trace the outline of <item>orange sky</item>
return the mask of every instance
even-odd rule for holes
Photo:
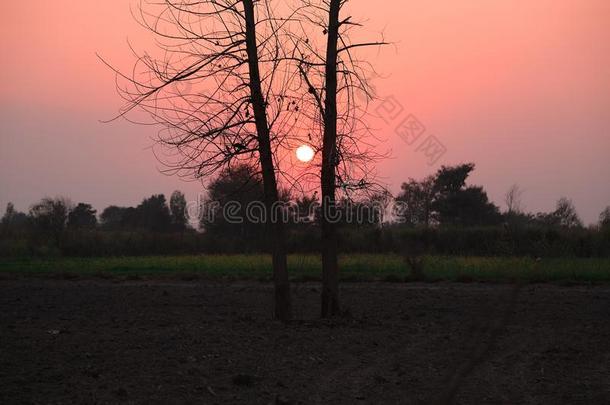
[[[395,191],[407,177],[421,177],[436,170],[440,165],[471,161],[478,165],[472,181],[484,185],[495,202],[502,206],[502,195],[511,184],[518,183],[525,191],[523,199],[528,211],[551,210],[559,196],[571,197],[585,222],[593,222],[605,206],[610,205],[610,73],[610,2],[603,0],[518,0],[504,1],[474,0],[417,1],[389,0],[382,2],[352,0],[351,12],[358,19],[368,19],[372,33],[381,31],[396,44],[374,56],[379,73],[385,77],[374,82],[382,99],[394,99],[404,107],[404,114],[413,114],[448,150],[434,165],[428,165],[425,156],[393,133],[403,114],[386,125],[381,119],[373,124],[386,141],[382,148],[391,149],[393,157],[379,166],[379,172]],[[100,210],[110,203],[129,205],[152,193],[184,189],[192,199],[202,187],[159,174],[150,149],[151,129],[122,122],[101,125],[98,120],[111,117],[121,103],[114,91],[114,76],[96,59],[95,51],[124,69],[131,67],[127,38],[140,50],[150,45],[148,34],[134,22],[129,12],[130,0],[97,1],[35,0],[5,4],[0,15],[0,49],[2,56],[0,105],[0,205],[12,201],[22,210],[44,195],[67,195],[75,201],[91,202]]]

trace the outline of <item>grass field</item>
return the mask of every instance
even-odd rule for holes
[[[124,257],[106,258],[75,258],[0,260],[0,276],[34,276],[68,278],[89,277],[117,278],[169,277],[189,280],[197,278],[247,280],[271,280],[271,257],[266,255],[209,255],[205,256]],[[610,259],[593,259],[565,258],[536,260],[528,258],[448,257],[425,257],[424,273],[426,281],[464,281],[498,282],[515,281],[538,282],[586,282],[601,283],[610,282]],[[408,281],[410,272],[401,257],[392,255],[366,255],[357,254],[341,256],[340,261],[343,281]],[[311,255],[290,255],[289,260],[291,279],[301,281],[320,279],[321,264],[319,256]]]

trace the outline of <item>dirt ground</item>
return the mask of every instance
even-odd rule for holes
[[[343,284],[342,299],[348,309],[341,319],[329,321],[317,320],[319,285],[306,283],[294,286],[296,320],[287,325],[270,320],[271,285],[260,283],[247,283],[132,281],[0,280],[0,404],[23,403],[185,403],[334,404],[385,403],[418,404],[439,403],[482,404],[610,404],[610,287],[532,285],[519,288],[507,285],[459,284],[403,284],[377,283]]]

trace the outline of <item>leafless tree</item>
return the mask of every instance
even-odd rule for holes
[[[600,213],[599,218],[599,224],[600,228],[609,228],[610,226],[610,206],[608,206]]]
[[[517,184],[513,184],[505,194],[505,201],[507,208],[507,212],[510,214],[515,213],[519,213],[523,210],[522,204],[522,200],[523,190]]]
[[[286,38],[288,25],[295,21],[292,17],[299,9],[291,10],[282,17],[276,17],[271,0],[160,0],[142,0],[134,15],[139,23],[154,34],[159,48],[150,53],[139,54],[134,50],[137,61],[131,73],[127,74],[113,68],[117,75],[117,89],[126,102],[119,116],[135,122],[160,125],[157,142],[165,147],[163,156],[157,155],[164,164],[164,172],[198,179],[207,177],[226,167],[244,163],[258,166],[263,179],[266,209],[271,213],[279,199],[278,172],[280,151],[294,128],[297,102],[293,95],[296,82],[301,80],[298,72],[288,68],[287,63],[293,57],[286,45],[292,43]],[[272,248],[275,291],[274,306],[275,318],[289,320],[292,314],[287,266],[284,225],[279,221],[269,221]],[[135,119],[139,112],[145,112],[146,119]]]
[[[583,226],[582,220],[581,220],[571,199],[565,197],[561,197],[557,202],[555,211],[551,215],[553,223],[561,227],[570,228],[579,228]]]
[[[303,31],[292,29],[290,33],[296,50],[293,56],[308,96],[303,102],[310,108],[302,108],[311,133],[317,131],[322,135],[317,144],[321,154],[320,170],[322,246],[323,280],[321,317],[334,316],[340,314],[339,289],[339,270],[337,250],[337,226],[330,218],[334,217],[337,201],[337,190],[347,192],[374,188],[374,174],[371,163],[382,156],[373,151],[368,137],[371,133],[365,121],[367,105],[374,95],[367,80],[368,74],[373,71],[371,64],[355,55],[355,51],[359,48],[383,45],[385,41],[352,42],[350,38],[351,29],[362,26],[349,16],[343,17],[342,12],[349,0],[304,0],[298,3],[303,6],[297,14]],[[327,39],[323,46],[316,39],[321,35]]]

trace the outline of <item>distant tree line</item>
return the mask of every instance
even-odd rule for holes
[[[472,163],[448,167],[444,166],[435,174],[420,181],[412,179],[402,185],[397,200],[405,203],[407,209],[402,214],[407,224],[416,227],[462,227],[512,225],[526,225],[550,227],[567,229],[582,228],[583,224],[571,200],[563,197],[557,201],[555,210],[549,213],[527,213],[523,211],[521,200],[522,190],[514,184],[505,195],[506,211],[501,213],[500,208],[490,201],[483,187],[465,184],[467,179],[476,166]],[[600,214],[599,226],[607,226],[609,207]]]
[[[89,204],[80,202],[74,205],[69,199],[63,197],[53,198],[46,197],[32,206],[27,214],[16,211],[12,203],[8,203],[5,213],[1,221],[2,231],[7,232],[30,230],[57,236],[67,230],[89,230],[98,229],[111,231],[116,230],[141,230],[155,232],[162,232],[185,231],[188,227],[186,214],[186,200],[184,194],[176,190],[171,196],[169,204],[163,194],[154,195],[145,199],[136,207],[121,207],[112,205],[103,210],[98,219],[96,210]]]
[[[603,211],[596,226],[584,227],[572,202],[566,198],[559,198],[554,211],[547,213],[528,213],[523,210],[521,199],[522,193],[518,186],[511,187],[504,198],[507,208],[503,213],[488,197],[483,187],[468,185],[466,181],[476,166],[470,163],[443,167],[434,174],[421,180],[410,179],[402,185],[400,194],[394,199],[387,194],[378,194],[351,200],[344,198],[338,202],[337,211],[344,213],[339,224],[338,245],[343,252],[400,252],[406,249],[432,254],[465,255],[610,256],[610,206]],[[191,228],[186,214],[187,202],[183,192],[175,191],[168,202],[163,194],[151,195],[135,207],[108,206],[98,215],[91,205],[81,202],[74,204],[67,198],[44,198],[31,206],[28,213],[18,212],[10,202],[0,222],[0,256],[41,256],[54,255],[87,256],[221,253],[252,253],[265,251],[268,244],[264,224],[245,220],[237,223],[229,221],[222,214],[201,216],[198,230]],[[264,197],[263,182],[257,172],[245,164],[223,170],[210,184],[203,204],[219,210],[230,201],[239,203],[240,210]],[[299,220],[287,223],[287,249],[292,252],[318,252],[321,246],[319,227],[320,214],[317,194],[292,199],[288,191],[280,190],[280,201],[293,200]]]

